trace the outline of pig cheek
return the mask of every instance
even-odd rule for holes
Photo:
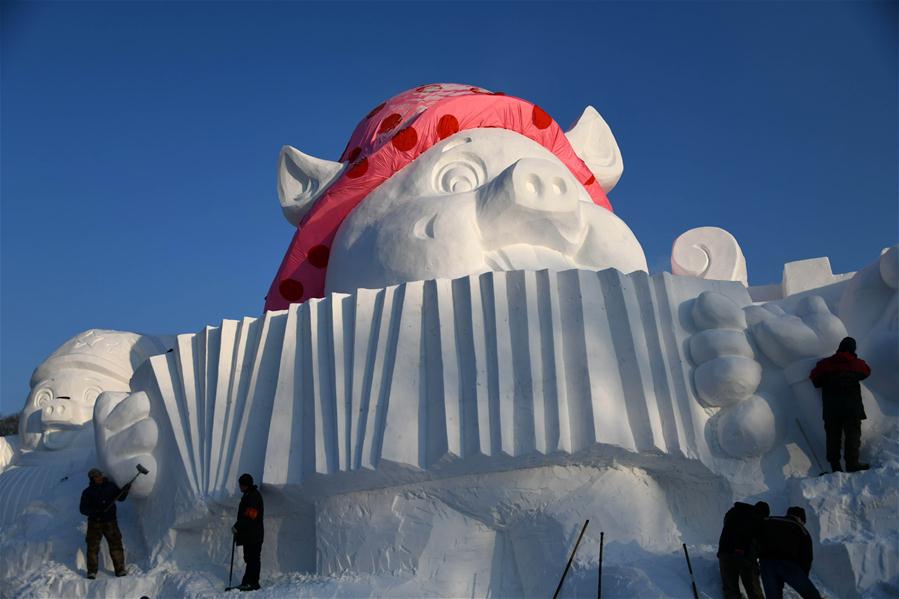
[[[391,225],[380,234],[379,245],[383,262],[388,269],[401,274],[405,280],[416,280],[451,277],[475,271],[483,266],[484,260],[476,222],[474,197],[436,198],[412,214],[399,212],[390,220]]]
[[[19,426],[19,431],[24,446],[30,449],[35,449],[39,445],[42,434],[42,427],[41,410],[32,405],[27,407],[20,415]]]

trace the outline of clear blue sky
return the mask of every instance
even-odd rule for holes
[[[567,127],[589,102],[610,122],[625,159],[625,174],[609,199],[643,244],[652,270],[666,269],[671,241],[688,228],[713,224],[730,230],[743,246],[752,285],[778,281],[785,261],[828,255],[837,272],[854,270],[876,259],[881,248],[897,242],[897,4],[857,2],[471,3],[352,3],[133,2],[3,2],[0,103],[0,414],[21,408],[32,368],[67,338],[90,327],[153,332],[190,332],[223,319],[260,314],[263,298],[293,233],[276,204],[275,169],[279,146],[288,143],[317,156],[336,160],[355,124],[378,102],[415,85],[443,81],[475,84],[532,100]]]

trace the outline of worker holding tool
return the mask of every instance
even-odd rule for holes
[[[98,557],[102,538],[105,536],[117,578],[126,575],[124,552],[121,533],[117,523],[115,502],[125,500],[131,487],[131,481],[120,489],[113,481],[107,479],[102,471],[94,467],[88,474],[91,484],[83,491],[80,502],[80,512],[88,518],[86,538],[87,548],[87,579],[96,579],[98,567]]]
[[[264,538],[264,530],[263,521],[264,511],[263,498],[250,474],[244,473],[239,477],[238,482],[242,495],[238,509],[237,520],[232,528],[235,538],[236,545],[242,545],[246,568],[241,584],[238,589],[242,591],[252,591],[260,589],[259,580],[261,565],[261,550]]]

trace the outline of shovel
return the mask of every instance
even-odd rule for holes
[[[124,486],[126,487],[135,481],[138,476],[142,474],[149,474],[149,470],[145,468],[145,467],[138,463],[136,466],[138,473]],[[125,492],[126,491],[120,490],[120,491],[109,505],[106,506],[103,511],[107,511],[112,505],[114,505]]]

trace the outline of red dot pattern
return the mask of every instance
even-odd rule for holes
[[[303,285],[298,281],[291,279],[285,279],[280,284],[278,290],[283,298],[291,302],[295,302],[302,299],[304,291]]]
[[[381,123],[378,130],[378,135],[388,132],[395,128],[402,120],[402,115],[394,113],[385,118]]]
[[[591,175],[584,183],[585,187],[591,185],[596,182],[596,179],[594,175]]]
[[[346,159],[350,162],[355,162],[357,158],[358,158],[362,151],[360,147],[356,147],[350,152],[348,158]]]
[[[391,140],[394,147],[401,151],[408,151],[415,147],[418,139],[418,135],[414,128],[408,127],[400,131]]]
[[[552,122],[552,118],[542,109],[534,104],[532,112],[532,120],[535,126],[539,129],[546,129]]]
[[[440,139],[444,139],[458,132],[460,129],[459,123],[455,116],[448,114],[442,116],[439,120],[437,126],[437,134]]]
[[[307,259],[311,265],[317,268],[326,268],[329,260],[329,248],[324,245],[316,245],[310,249],[307,255]]]
[[[367,158],[365,158],[352,167],[346,172],[346,176],[351,179],[354,179],[360,177],[366,173],[368,169],[368,162]]]

